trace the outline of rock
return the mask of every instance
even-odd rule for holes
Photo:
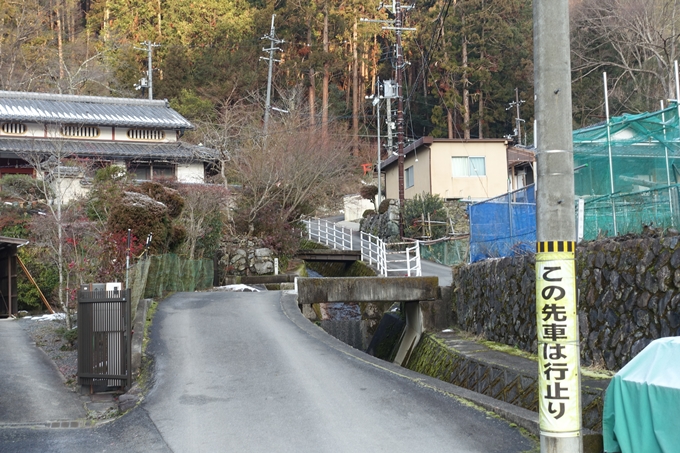
[[[121,413],[129,410],[136,406],[140,399],[140,394],[135,394],[125,393],[127,394],[120,395],[118,399],[118,408]]]
[[[255,263],[253,267],[256,274],[261,275],[263,275],[273,273],[274,269],[274,267],[273,262],[269,261],[266,262],[256,263]]]
[[[254,252],[255,257],[259,258],[270,257],[271,257],[272,254],[270,249],[266,248],[256,248]]]

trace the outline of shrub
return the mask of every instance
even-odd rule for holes
[[[423,218],[427,221],[429,216],[430,221],[443,223],[436,223],[431,226],[431,238],[437,238],[444,237],[447,231],[446,224],[448,217],[444,208],[444,201],[437,195],[433,195],[426,192],[421,195],[417,195],[412,199],[406,200],[404,208],[405,235],[409,237],[416,237],[426,235],[428,228],[421,224]]]
[[[383,199],[380,204],[378,211],[379,214],[384,214],[388,211],[391,199]]]
[[[6,175],[1,180],[1,190],[7,197],[16,198],[27,201],[45,200],[49,194],[46,194],[42,182],[28,175]]]
[[[184,206],[184,199],[177,190],[166,187],[157,182],[145,182],[133,189],[136,192],[144,194],[159,202],[163,203],[168,209],[168,214],[170,218],[177,218],[181,213]]]
[[[153,233],[151,248],[152,253],[163,253],[167,251],[171,225],[168,216],[168,208],[162,203],[142,194],[133,192],[125,192],[119,204],[112,209],[107,225],[108,229],[115,233],[126,233],[129,228],[134,235],[144,242],[149,233]]]

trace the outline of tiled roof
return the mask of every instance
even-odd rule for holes
[[[169,106],[167,101],[89,96],[63,95],[40,93],[0,91],[0,121],[16,121],[58,124],[76,124],[106,126],[178,129],[195,129],[192,124]]]
[[[4,138],[0,140],[0,152],[17,154],[30,153],[54,154],[60,152],[67,155],[71,154],[80,157],[89,157],[109,159],[119,158],[128,159],[141,159],[145,158],[154,159],[187,160],[207,160],[216,158],[214,149],[191,145],[182,142],[164,143],[130,143],[99,141],[41,139],[15,138]]]

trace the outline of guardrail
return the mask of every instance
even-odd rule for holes
[[[406,276],[422,276],[420,249],[419,241],[411,242],[387,243],[376,236],[361,231],[360,240],[361,260],[370,266],[374,266],[380,275],[385,276],[393,275]],[[338,226],[334,223],[326,220],[315,218],[301,219],[307,227],[307,238],[337,250],[354,250],[354,244],[352,230]]]
[[[316,218],[302,219],[307,227],[308,235],[308,239],[330,247],[336,250],[354,250],[353,245],[353,239],[352,230],[338,226],[334,223],[326,220]]]
[[[361,231],[361,244],[362,260],[370,265],[374,265],[381,275],[386,276],[397,274],[403,276],[421,276],[422,272],[420,254],[420,249],[418,241],[414,242],[386,243],[376,236]]]

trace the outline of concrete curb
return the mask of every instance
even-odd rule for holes
[[[363,362],[409,380],[419,385],[456,399],[461,399],[494,413],[507,421],[525,429],[530,433],[539,437],[538,414],[528,410],[445,382],[407,369],[391,363],[376,358],[359,350],[353,348],[331,336],[322,329],[305,318],[299,310],[297,302],[297,294],[294,292],[282,291],[281,306],[286,316],[301,329],[317,340],[342,353],[353,357]]]

